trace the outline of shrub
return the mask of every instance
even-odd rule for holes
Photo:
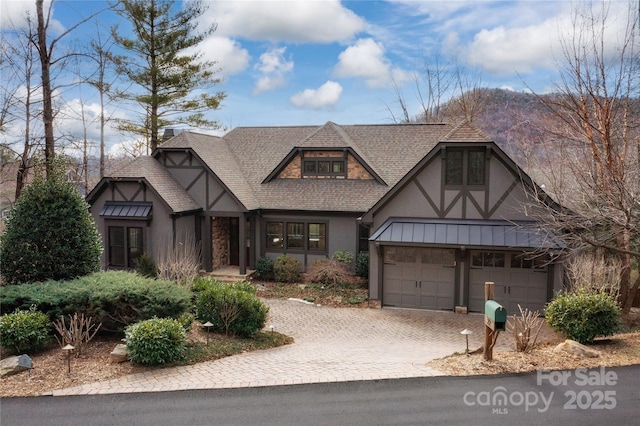
[[[249,283],[242,281],[232,284],[228,284],[215,280],[209,280],[207,284],[200,283],[201,288],[196,299],[196,314],[199,320],[204,323],[208,321],[212,323],[213,331],[249,337],[253,335],[263,328],[268,314],[268,307],[260,301],[256,294],[256,289]]]
[[[4,234],[0,238],[0,269],[7,284],[16,284],[41,281],[49,279],[64,280],[79,277],[99,270],[102,250],[101,239],[86,203],[72,182],[68,181],[62,170],[55,166],[48,179],[37,176],[18,199],[9,216]]]
[[[178,233],[175,239],[178,243],[175,243],[173,235],[166,235],[159,237],[156,246],[156,258],[157,276],[163,280],[172,281],[188,288],[197,277],[200,269],[200,254],[201,256],[200,244],[196,239],[194,233]]]
[[[346,265],[350,268],[353,262],[354,257],[352,253],[346,250],[340,250],[333,253],[332,259],[342,263]]]
[[[352,279],[347,266],[343,263],[336,260],[328,259],[320,259],[315,261],[312,265],[308,275],[308,279],[310,282],[322,284],[329,287],[332,286],[338,286],[345,283],[349,283]]]
[[[156,365],[171,362],[179,359],[183,356],[186,345],[186,340],[187,334],[180,321],[169,318],[153,318],[133,324],[127,327],[125,333],[127,350],[131,360],[138,363],[150,365]]]
[[[186,332],[189,333],[195,319],[193,314],[186,312],[176,318],[180,323]]]
[[[612,295],[601,292],[589,292],[585,290],[570,293],[560,293],[548,304],[545,310],[545,318],[550,327],[562,334],[566,337],[581,343],[591,343],[597,336],[610,336],[620,329],[620,309]]]
[[[523,308],[518,304],[520,315],[518,317],[515,313],[512,318],[507,320],[506,329],[511,332],[514,338],[517,352],[529,352],[535,347],[538,335],[544,323],[544,319],[540,318],[540,314],[539,311],[531,311],[527,308]]]
[[[300,265],[299,261],[289,256],[285,255],[280,255],[276,260],[273,267],[275,280],[279,282],[293,283],[298,281],[300,276]]]
[[[65,315],[71,315],[77,312],[93,317],[96,323],[102,323],[102,331],[121,331],[128,325],[154,317],[169,317],[176,318],[189,310],[191,299],[190,291],[172,282],[147,278],[134,273],[122,271],[109,271],[97,273],[70,281],[53,281],[4,287],[0,295],[0,309],[7,312],[17,308],[23,309],[35,304],[53,320]]]
[[[157,272],[157,268],[153,260],[149,254],[145,253],[134,260],[135,267],[135,271],[140,275],[144,277],[152,278],[156,278],[158,274]]]
[[[257,260],[256,265],[256,270],[257,276],[266,280],[269,280],[273,278],[274,266],[274,262],[271,258],[267,257],[262,257]]]
[[[17,310],[13,313],[7,314],[0,317],[0,345],[13,350],[17,353],[28,351],[37,351],[49,341],[50,322],[46,314],[38,311],[32,306],[29,310]]]
[[[99,330],[102,324],[95,325],[92,317],[86,317],[82,314],[75,313],[72,317],[70,314],[67,323],[64,316],[54,322],[54,327],[61,337],[55,336],[58,342],[62,348],[68,344],[73,346],[76,357],[82,355],[87,344],[96,334]]]
[[[357,255],[356,260],[355,272],[358,277],[367,279],[369,276],[369,252],[361,252]]]

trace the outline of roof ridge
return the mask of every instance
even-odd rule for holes
[[[479,129],[473,125],[468,119],[464,119],[459,123],[449,132],[443,137],[442,142],[452,141],[469,141],[470,138],[475,140],[477,142],[491,142],[492,140]],[[464,137],[461,138],[459,136],[464,133]],[[456,136],[461,139],[456,140]]]

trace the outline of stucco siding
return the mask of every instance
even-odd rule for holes
[[[165,203],[161,200],[151,191],[139,191],[140,185],[136,183],[128,183],[122,182],[117,185],[117,189],[112,190],[108,189],[102,192],[98,198],[92,204],[90,210],[102,239],[105,244],[107,244],[107,226],[138,226],[144,229],[145,240],[144,251],[154,257],[154,248],[164,240],[163,235],[171,234],[173,226],[170,216],[171,211],[166,207]],[[151,220],[149,221],[143,219],[139,220],[106,219],[100,216],[100,212],[106,201],[147,201],[153,203]],[[107,256],[107,248],[106,246],[101,258],[101,265],[102,269],[106,269],[108,265]],[[184,218],[185,224],[188,218],[193,222],[193,217]]]

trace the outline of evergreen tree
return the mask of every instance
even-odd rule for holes
[[[101,239],[86,203],[73,183],[67,180],[62,167],[56,161],[47,178],[36,176],[33,183],[25,189],[11,211],[4,234],[0,238],[0,270],[5,282],[9,284],[17,284],[29,282],[37,282],[49,279],[62,280],[76,278],[99,270],[102,250]]]
[[[206,8],[200,0],[184,2],[180,11],[174,0],[120,0],[115,7],[116,12],[131,23],[133,31],[131,38],[122,35],[117,25],[112,28],[112,35],[117,44],[127,51],[129,55],[114,57],[118,72],[125,76],[139,89],[120,93],[121,98],[136,101],[145,112],[136,119],[120,120],[119,129],[144,136],[152,151],[158,146],[160,128],[178,124],[185,124],[193,127],[208,128],[219,128],[218,122],[205,118],[205,112],[217,109],[226,95],[222,92],[207,94],[207,89],[221,81],[214,77],[215,62],[202,60],[200,52],[193,53],[193,48],[216,30],[215,24],[203,32],[197,32],[197,18],[205,12]]]

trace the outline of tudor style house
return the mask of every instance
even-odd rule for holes
[[[562,249],[561,245],[528,217],[523,206],[529,196],[542,191],[496,144],[466,122],[454,126],[443,124],[371,125],[340,125],[330,122],[320,126],[264,127],[238,127],[221,138],[185,131],[164,141],[150,156],[140,157],[100,181],[87,197],[105,245],[103,268],[133,268],[135,258],[143,253],[154,254],[160,244],[182,244],[195,241],[201,246],[201,268],[208,271],[235,264],[242,275],[253,268],[259,257],[293,256],[305,267],[340,250],[370,253],[369,297],[384,306],[471,311],[483,311],[484,281],[496,282],[495,296],[512,314],[519,304],[534,310],[541,309],[561,285],[561,268],[538,254]]]

